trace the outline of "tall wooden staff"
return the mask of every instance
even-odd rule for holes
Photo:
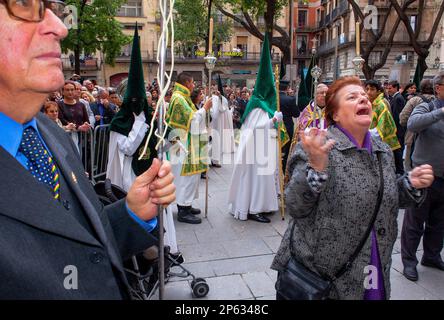
[[[278,141],[278,160],[279,176],[280,198],[280,203],[281,215],[283,221],[285,218],[285,212],[284,189],[284,180],[282,164],[282,141],[280,133],[279,124],[278,125],[277,133]],[[277,111],[280,112],[280,108],[279,85],[279,67],[280,66],[276,65],[275,72],[276,93],[277,107]]]
[[[208,95],[211,99],[212,95],[211,90],[211,86],[212,72],[215,66],[217,59],[213,54],[212,51],[213,26],[213,18],[210,18],[209,33],[209,50],[208,55],[204,58],[206,67],[207,67],[209,73],[208,78]],[[208,211],[208,179],[209,167],[207,167],[205,183],[206,183],[205,188],[205,208],[204,215],[207,219]],[[210,110],[208,110],[206,114],[207,121],[206,122],[207,133],[209,139],[209,134]],[[206,148],[209,148],[208,144]],[[209,140],[208,143],[209,145]]]

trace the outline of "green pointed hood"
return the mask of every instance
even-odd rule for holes
[[[248,103],[245,111],[242,117],[241,122],[243,123],[250,112],[256,108],[261,108],[269,114],[270,118],[273,117],[276,110],[277,102],[277,97],[274,77],[271,60],[268,33],[266,33],[263,44],[260,63],[254,90],[253,94]]]
[[[316,63],[315,58],[316,57],[312,56],[307,74],[307,75],[305,78],[305,83],[307,94],[310,99],[313,98],[314,89],[313,86],[313,76],[312,78],[311,72]]]
[[[305,78],[303,70],[302,69],[301,76],[301,80],[299,85],[298,94],[297,92],[298,98],[298,105],[300,109],[305,107],[306,106],[307,106],[310,101],[310,97],[307,90]]]
[[[137,22],[133,39],[131,58],[128,78],[127,87],[122,104],[121,109],[114,118],[111,123],[111,130],[115,131],[127,136],[131,130],[134,122],[134,114],[138,115],[144,110],[147,121],[151,118],[152,107],[148,105],[145,86],[139,38]]]
[[[120,110],[113,119],[109,130],[117,132],[123,135],[128,136],[134,124],[134,114],[138,115],[142,112],[145,112],[146,123],[150,125],[153,109],[148,104],[145,87],[141,54],[137,22],[133,39],[130,67],[129,72],[127,86],[122,105]],[[153,159],[158,156],[155,147],[156,144],[155,139],[151,139],[149,143],[146,155],[140,160],[138,159],[141,154],[148,136],[148,131],[142,142],[138,147],[134,153],[131,165],[134,173],[138,176],[147,170],[151,166]]]
[[[419,63],[418,62],[415,71],[415,73],[413,79],[413,84],[414,82],[416,86],[419,91],[420,85],[421,80],[422,80],[420,76],[421,72],[421,68]]]
[[[218,91],[222,94],[220,95],[224,96],[224,93],[222,81],[219,73],[218,75],[218,81],[217,83],[218,87]]]

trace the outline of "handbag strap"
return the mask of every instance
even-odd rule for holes
[[[372,216],[371,221],[365,233],[360,242],[349,259],[330,280],[333,281],[340,277],[347,271],[351,268],[352,264],[359,254],[367,239],[372,229],[381,205],[382,199],[383,198],[384,182],[382,163],[380,153],[377,153],[378,164],[379,168],[379,176],[380,180],[378,193],[376,205]],[[295,225],[295,218],[293,224],[291,231],[290,238],[290,252],[292,257],[295,257],[293,246],[292,244],[293,240],[293,236]]]

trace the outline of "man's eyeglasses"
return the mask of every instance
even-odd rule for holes
[[[40,22],[44,19],[45,11],[46,9],[50,9],[55,15],[61,19],[65,18],[64,17],[65,2],[57,0],[0,0],[0,4],[4,4],[10,16],[29,22]]]

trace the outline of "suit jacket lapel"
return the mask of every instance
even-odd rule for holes
[[[51,195],[46,188],[33,177],[31,173],[24,168],[19,162],[0,146],[0,154],[1,164],[0,169],[2,180],[2,194],[0,198],[0,213],[42,230],[57,234],[78,241],[98,246],[100,243],[79,224],[76,219],[66,212],[59,202],[53,199]],[[48,196],[41,196],[47,194]]]
[[[50,150],[56,163],[58,168],[64,176],[67,183],[74,192],[88,217],[99,238],[100,242],[106,247],[109,254],[111,262],[119,269],[121,269],[121,263],[118,254],[108,240],[104,229],[96,208],[93,205],[90,200],[80,187],[75,172],[70,164],[71,163],[75,163],[80,160],[72,154],[67,152],[67,151],[53,135],[50,131],[48,127],[44,125],[43,121],[37,121],[39,131],[43,138],[47,146]]]

